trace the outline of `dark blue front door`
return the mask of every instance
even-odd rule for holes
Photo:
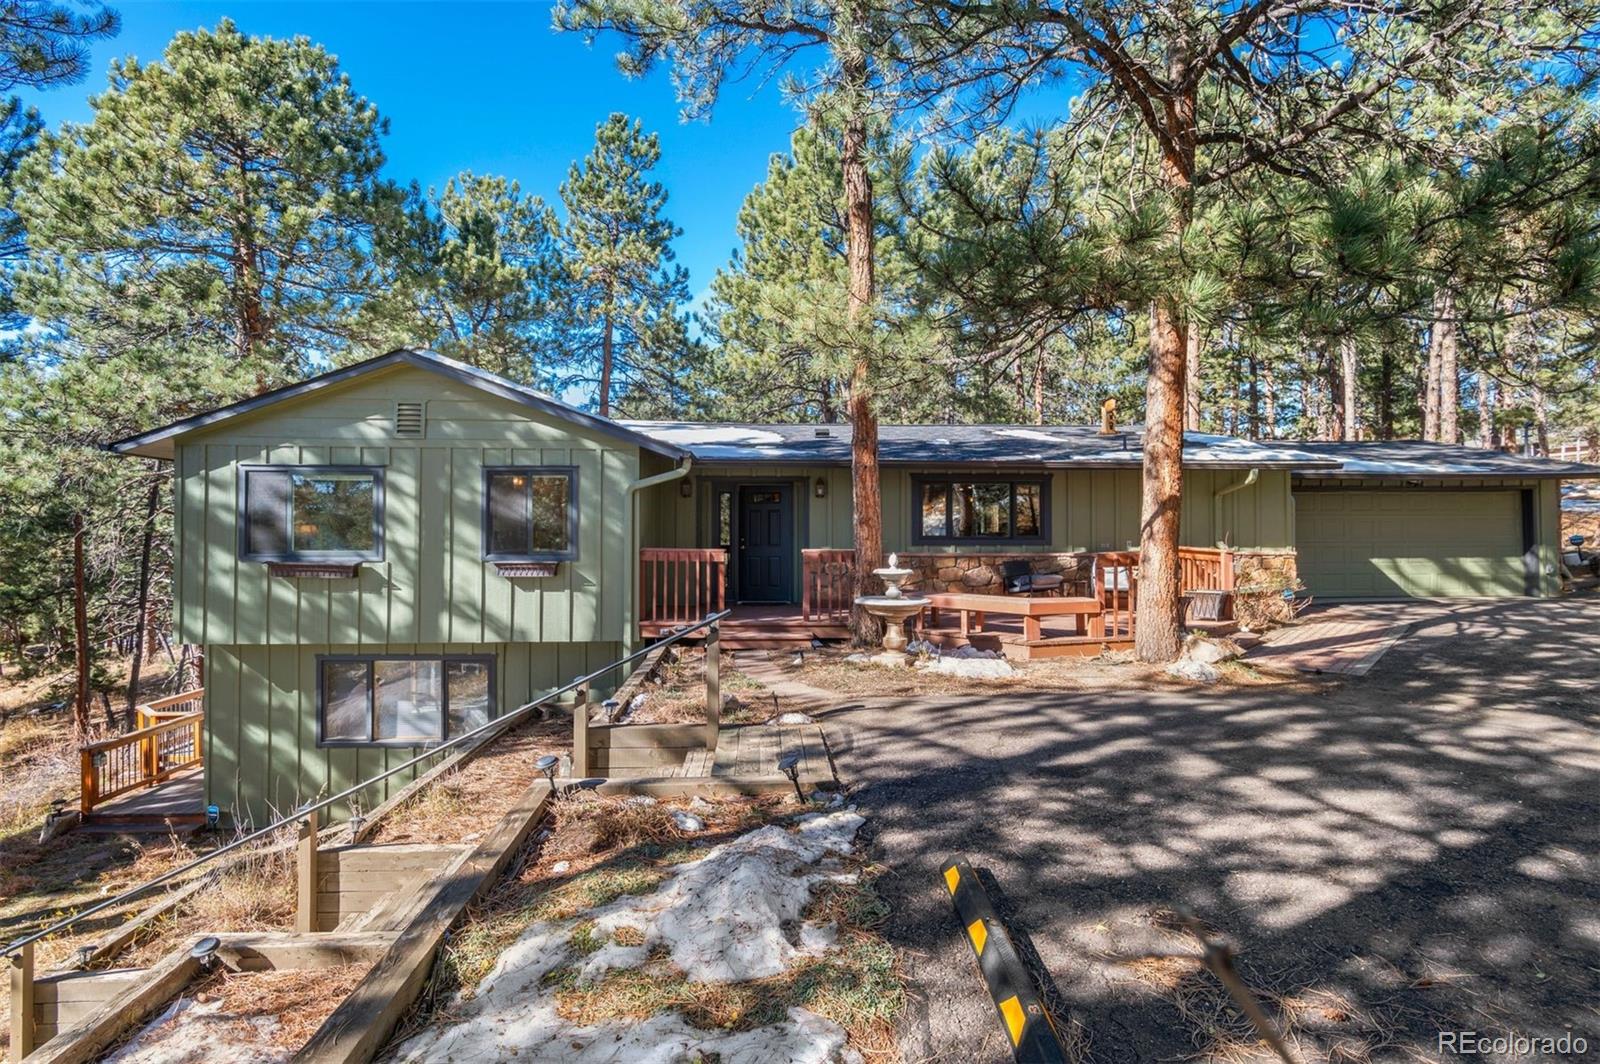
[[[745,486],[740,489],[738,599],[747,602],[792,602],[792,488],[788,485],[770,486]]]

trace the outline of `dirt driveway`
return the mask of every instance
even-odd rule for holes
[[[1062,1007],[1082,1030],[1085,1059],[1108,1062],[1241,1058],[1240,1028],[1208,977],[1181,960],[1118,964],[1107,956],[1189,949],[1161,912],[1181,905],[1235,940],[1246,975],[1297,1033],[1305,1060],[1540,1060],[1558,1055],[1461,1055],[1439,1048],[1439,1031],[1585,1036],[1591,1054],[1600,1055],[1600,598],[1551,602],[1472,603],[1411,613],[1417,625],[1365,678],[1254,690],[1072,692],[839,709],[827,719],[846,747],[840,767],[861,782],[896,909],[893,937],[910,952],[920,1003],[906,1030],[907,1059],[1002,1061],[1010,1056],[937,878],[940,861],[961,854],[992,874],[1005,918],[1029,939]]]

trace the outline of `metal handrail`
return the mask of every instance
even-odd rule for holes
[[[0,950],[0,958],[13,956],[27,946],[57,933],[90,916],[137,897],[188,872],[347,798],[374,784],[492,729],[502,728],[518,717],[566,693],[584,686],[611,671],[625,666],[662,646],[685,638],[702,629],[715,626],[732,611],[726,609],[710,614],[696,624],[675,630],[660,640],[631,653],[455,738],[447,740],[412,758],[328,797],[301,807],[293,813],[166,873],[31,934],[13,941]]]

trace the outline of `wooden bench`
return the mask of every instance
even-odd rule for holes
[[[965,638],[972,630],[983,631],[987,614],[1021,617],[1024,639],[1032,642],[1042,638],[1040,618],[1056,616],[1070,616],[1075,618],[1075,634],[1101,637],[1105,635],[1103,613],[1105,608],[1098,598],[1074,597],[1022,598],[1011,596],[967,593],[929,593],[928,623],[936,626],[940,610],[954,610],[960,614],[960,634]]]

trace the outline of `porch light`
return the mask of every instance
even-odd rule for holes
[[[536,769],[546,776],[552,791],[554,791],[556,770],[559,765],[559,758],[554,755],[544,755],[537,760],[535,765]]]
[[[684,478],[679,481],[679,490],[680,496],[686,499],[691,497],[693,493],[693,486],[691,478]]]
[[[827,497],[827,483],[824,477],[818,476],[814,483],[814,496],[819,499]]]

